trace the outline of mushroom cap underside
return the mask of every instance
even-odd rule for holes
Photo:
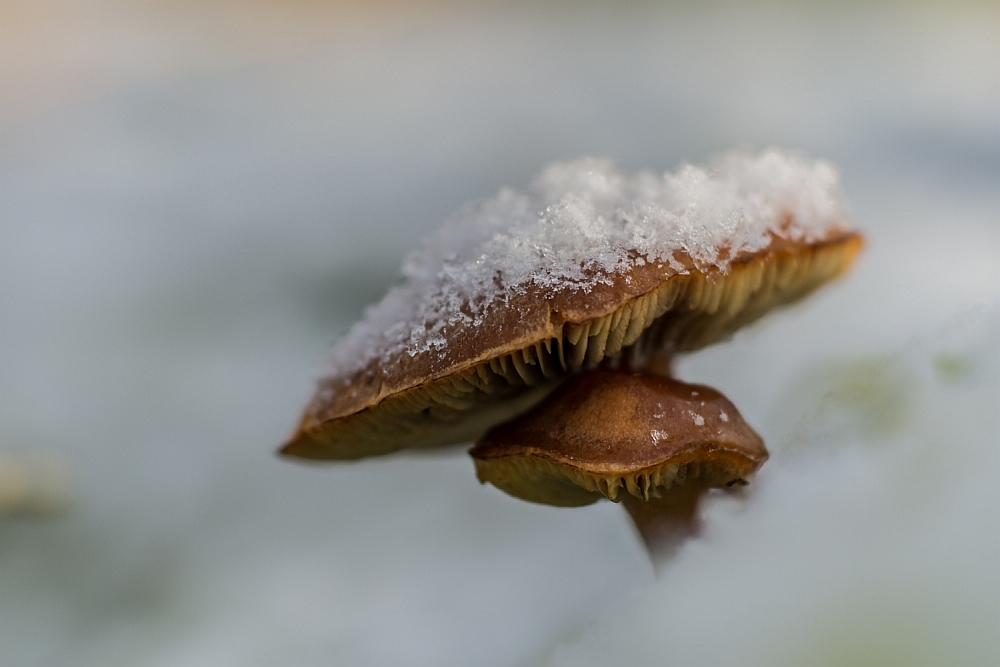
[[[762,439],[747,425],[730,401],[711,388],[654,375],[598,368],[573,377],[527,414],[490,430],[471,451],[480,481],[489,482],[509,494],[528,501],[560,506],[586,505],[603,498],[619,501],[625,493],[646,500],[667,489],[696,481],[703,486],[720,487],[744,482],[768,457]]]
[[[435,447],[471,441],[493,426],[520,414],[541,400],[564,378],[626,351],[630,368],[641,368],[652,355],[695,350],[718,341],[776,307],[796,301],[847,270],[863,243],[860,234],[841,233],[816,244],[775,238],[767,249],[731,260],[726,271],[635,262],[628,271],[597,282],[587,291],[567,288],[564,294],[535,294],[530,291],[513,296],[508,303],[489,312],[484,323],[476,327],[456,327],[442,356],[402,355],[391,363],[374,363],[350,376],[324,378],[283,454],[310,459],[347,460],[388,453],[408,447]]]

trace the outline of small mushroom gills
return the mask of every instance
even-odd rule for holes
[[[846,271],[863,243],[848,221],[833,167],[774,149],[757,154],[729,153],[707,169],[686,165],[673,174],[624,174],[609,161],[591,158],[549,165],[523,193],[506,190],[457,214],[404,260],[402,281],[335,345],[314,395],[282,454],[306,459],[349,460],[407,449],[480,442],[472,451],[480,477],[520,498],[558,505],[581,505],[605,497],[626,503],[647,541],[653,541],[664,517],[691,514],[700,487],[742,483],[767,458],[763,444],[724,397],[709,388],[686,385],[667,377],[671,357],[720,341],[774,308],[797,301]]]
[[[583,506],[605,498],[625,505],[651,553],[656,554],[696,528],[696,505],[706,489],[743,485],[768,457],[762,438],[744,422],[736,407],[714,389],[648,373],[634,373],[623,370],[599,369],[585,372],[566,382],[542,403],[520,417],[490,430],[471,451],[479,479],[523,500],[558,506]]]

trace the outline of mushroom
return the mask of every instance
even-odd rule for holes
[[[612,359],[635,369],[665,370],[672,354],[698,349],[720,340],[775,307],[798,300],[847,269],[863,242],[850,228],[840,202],[835,171],[824,163],[812,163],[773,150],[758,155],[730,154],[708,171],[686,165],[676,174],[627,176],[600,159],[554,164],[539,176],[525,195],[506,191],[453,219],[404,263],[405,283],[393,289],[333,350],[328,370],[282,454],[301,458],[344,460],[389,453],[407,447],[432,447],[469,442],[542,401],[562,380]]]
[[[634,373],[624,370],[598,369],[585,372],[564,383],[542,403],[520,417],[489,430],[471,451],[478,477],[517,498],[557,506],[582,506],[604,498],[625,504],[651,554],[661,553],[697,528],[696,505],[707,488],[743,485],[768,457],[763,441],[744,421],[732,403],[714,389],[648,373]]]

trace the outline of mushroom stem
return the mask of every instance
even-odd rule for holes
[[[632,373],[645,373],[673,380],[672,364],[673,358],[672,352],[662,349],[650,350],[646,348],[641,348],[637,346],[623,351],[622,353],[610,359],[606,359],[602,366],[606,368],[623,370]]]
[[[656,562],[672,555],[685,539],[696,535],[700,527],[700,518],[698,514],[698,504],[709,487],[702,484],[690,483],[662,490],[659,497],[651,497],[648,501],[629,494],[624,495],[622,502],[645,545],[651,560]]]
[[[662,377],[669,378],[673,378],[672,367],[672,356],[667,353],[657,353],[652,356],[643,370],[648,373]]]

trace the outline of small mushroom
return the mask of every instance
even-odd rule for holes
[[[489,430],[470,452],[474,459],[478,478],[516,497],[533,502],[559,506],[583,506],[605,498],[625,505],[651,553],[659,553],[696,528],[696,505],[707,488],[742,486],[768,457],[763,441],[744,421],[732,403],[714,389],[648,373],[634,373],[622,370],[599,369],[585,372],[564,383],[543,402],[521,417]]]
[[[624,175],[605,162],[595,160],[557,164],[542,173],[525,196],[506,191],[449,224],[406,262],[408,281],[390,292],[333,350],[331,364],[282,454],[301,458],[346,460],[389,453],[407,447],[433,447],[473,441],[487,431],[536,405],[563,380],[609,359],[624,358],[631,368],[663,369],[672,354],[698,349],[722,339],[776,307],[796,301],[845,271],[862,245],[861,236],[851,230],[839,201],[835,172],[823,163],[810,163],[773,151],[756,156],[732,155],[714,172],[687,166],[676,175]]]

